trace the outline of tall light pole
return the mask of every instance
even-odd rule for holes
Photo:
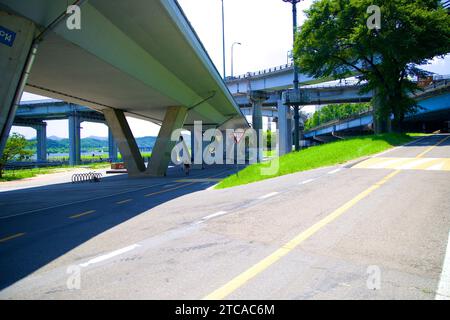
[[[234,42],[231,47],[231,76],[233,79],[234,75],[234,45],[243,45],[239,42]]]
[[[226,76],[226,55],[225,50],[226,52],[225,45],[225,24],[224,5],[224,0],[221,0],[222,4],[222,36],[223,54],[223,77],[225,80]]]
[[[294,129],[295,149],[296,151],[300,150],[299,140],[300,136],[300,131],[299,122],[300,118],[299,113],[299,106],[295,104],[294,109]],[[297,30],[297,9],[296,5],[302,0],[283,0],[284,2],[288,2],[292,4],[293,26],[293,44],[294,42],[293,48],[295,45],[296,36]],[[293,83],[296,96],[298,96],[299,88],[299,77],[298,66],[294,57],[294,78]]]

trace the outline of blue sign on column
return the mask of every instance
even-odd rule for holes
[[[16,33],[1,26],[0,27],[0,43],[4,44],[10,47],[12,47],[16,36]]]

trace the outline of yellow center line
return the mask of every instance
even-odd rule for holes
[[[115,203],[118,204],[123,204],[133,201],[133,199],[128,199],[121,201]]]
[[[74,219],[88,215],[93,213],[97,211],[95,210],[89,210],[91,211],[88,211],[78,214],[68,217],[71,219]]]
[[[449,136],[445,137],[445,138],[441,140],[433,146],[432,146],[428,148],[423,152],[419,154],[416,158],[420,158],[424,156],[424,155],[428,153],[436,147],[438,146],[450,138],[450,136]]]
[[[277,250],[230,281],[202,299],[207,300],[219,300],[225,298],[256,276],[264,271],[289,253],[301,244],[319,231],[342,215],[370,194],[379,188],[388,181],[398,174],[401,170],[397,170],[385,177],[337,209],[327,216],[286,243]]]
[[[217,300],[224,299],[252,279],[264,271],[296,248],[305,241],[329,224],[341,216],[373,192],[378,189],[387,182],[401,172],[401,170],[396,170],[371,186],[318,222],[301,233],[286,243],[277,250],[236,277],[224,285],[203,298],[205,300]],[[429,148],[417,156],[415,158],[420,158],[437,146],[450,138],[450,135],[440,141],[435,145]]]
[[[0,239],[0,243],[1,243],[17,238],[22,236],[26,234],[27,233],[18,233],[13,235]]]

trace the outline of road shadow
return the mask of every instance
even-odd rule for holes
[[[235,172],[235,166],[209,166],[202,170],[192,170],[188,177],[180,167],[170,168],[166,178],[145,178],[129,179],[124,176],[115,176],[104,178],[100,183],[81,183],[77,184],[67,183],[10,191],[0,192],[0,240],[19,234],[16,238],[0,242],[0,291],[6,288],[96,236],[159,205],[185,195],[206,189],[214,185],[215,181],[203,180],[207,178],[223,178]],[[185,181],[183,179],[202,179],[197,182]],[[129,198],[134,200],[126,203]]]

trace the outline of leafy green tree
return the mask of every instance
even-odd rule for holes
[[[20,161],[24,159],[24,158],[33,154],[32,150],[27,149],[29,143],[24,136],[17,133],[13,133],[8,139],[2,156],[0,159],[0,179],[3,175],[4,168],[8,161],[14,160],[18,160]]]
[[[306,121],[305,125],[305,129],[308,130],[312,128],[320,125],[330,121],[348,118],[357,114],[371,110],[371,105],[368,103],[345,103],[343,104],[339,104],[329,105],[325,106],[318,110]]]
[[[394,116],[393,127],[400,131],[405,114],[417,111],[418,105],[408,94],[418,89],[416,84],[411,80],[411,76],[422,76],[426,74],[416,66],[428,63],[430,59],[447,54],[450,50],[450,17],[438,0],[318,0],[306,11],[307,19],[298,35],[294,50],[296,60],[302,71],[317,77],[328,77],[343,78],[356,72],[363,79],[368,81],[364,91],[374,90],[375,94],[373,101],[376,111],[378,132],[388,130],[386,126],[381,126],[392,113]],[[374,14],[367,9],[372,5],[377,5],[381,10],[381,28],[369,28],[367,22],[371,20]]]

